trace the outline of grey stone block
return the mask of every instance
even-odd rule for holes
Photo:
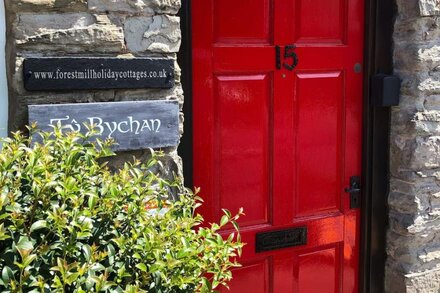
[[[419,0],[420,15],[423,16],[431,16],[440,15],[440,0]]]
[[[103,12],[112,11],[110,12],[132,13],[141,13],[145,15],[164,14],[177,14],[180,8],[181,4],[180,0],[115,0],[88,0],[88,6],[90,11]]]
[[[12,2],[11,3],[11,7],[12,11],[19,12],[35,12],[56,11],[60,12],[73,11],[77,12],[80,11],[87,11],[87,0],[8,0]]]
[[[158,53],[177,53],[179,50],[181,41],[180,20],[177,16],[160,15],[156,15],[152,17],[130,17],[125,21],[124,30],[128,49],[133,52],[144,52],[146,51]]]
[[[94,15],[87,13],[36,14],[24,13],[18,15],[14,28],[15,41],[17,48],[39,52],[61,51],[67,53],[83,53],[87,52],[104,53],[118,53],[123,51],[124,47],[124,38],[123,29],[113,24],[106,15]]]

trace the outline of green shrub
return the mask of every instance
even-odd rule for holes
[[[201,200],[189,190],[183,187],[181,180],[170,182],[160,178],[161,163],[157,153],[145,165],[138,162],[128,163],[116,173],[111,173],[99,159],[113,154],[109,148],[111,142],[86,143],[93,133],[85,135],[74,133],[63,134],[60,129],[55,129],[54,134],[42,133],[43,143],[29,147],[30,140],[19,134],[6,140],[0,154],[0,290],[4,292],[211,292],[231,279],[230,269],[239,265],[235,260],[241,253],[242,244],[238,233],[229,235],[225,240],[217,231],[226,225],[231,225],[238,231],[236,221],[241,212],[234,217],[227,210],[220,223],[202,227],[203,218],[195,212]],[[177,195],[178,201],[169,200],[171,191]]]

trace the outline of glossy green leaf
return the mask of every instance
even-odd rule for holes
[[[27,258],[24,259],[22,264],[24,268],[28,267],[37,257],[37,255],[36,254],[32,254],[25,257]]]
[[[31,225],[30,231],[33,232],[40,229],[47,228],[47,222],[44,220],[39,220],[35,222]]]
[[[86,244],[84,244],[83,246],[82,244],[82,249],[84,253],[84,258],[85,256],[86,261],[90,261],[92,253],[92,250],[90,246]]]
[[[229,220],[228,216],[224,215],[223,215],[220,222],[220,226],[223,226],[227,224]]]
[[[22,259],[25,259],[27,255],[29,255],[33,249],[34,247],[32,243],[27,236],[21,236],[16,246],[16,247]]]
[[[14,274],[10,267],[6,266],[2,269],[2,279],[5,284],[9,283],[9,281],[14,279]]]
[[[141,263],[137,264],[136,263],[136,267],[142,271],[145,272],[147,272],[147,266],[145,264]]]

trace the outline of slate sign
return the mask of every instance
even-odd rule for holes
[[[24,85],[27,91],[53,90],[112,89],[164,88],[170,88],[174,86],[174,61],[166,58],[135,58],[131,59],[123,58],[76,58],[61,57],[57,58],[28,58],[24,60],[23,71],[24,69]]]
[[[113,150],[118,151],[132,150],[177,146],[179,141],[179,107],[177,101],[136,101],[131,102],[124,102],[71,104],[29,105],[29,123],[36,122],[39,129],[46,131],[52,131],[51,125],[61,124],[65,130],[79,131],[83,133],[88,132],[84,124],[93,124],[100,133],[98,137],[102,139],[113,138],[118,145],[113,146]],[[40,139],[39,135],[35,135],[33,139],[36,141]]]
[[[278,249],[296,246],[303,245],[307,245],[307,227],[300,227],[291,229],[274,231],[259,233],[256,234],[256,252],[263,252]]]

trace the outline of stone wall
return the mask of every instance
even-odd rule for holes
[[[389,198],[390,218],[390,225],[387,236],[387,265],[386,286],[387,292],[440,292],[440,17],[440,0],[396,0],[398,9],[394,35],[394,59],[395,73],[403,79],[400,106],[393,109],[391,127],[391,182]]]
[[[8,29],[7,61],[9,81],[9,130],[23,129],[27,122],[27,104],[49,104],[87,102],[107,102],[120,101],[178,99],[183,104],[183,94],[180,82],[180,71],[176,61],[175,86],[171,89],[107,90],[95,90],[44,92],[29,92],[24,89],[22,64],[25,57],[57,57],[61,56],[78,57],[115,57],[119,56],[128,57],[139,56],[176,58],[176,54],[179,50],[181,37],[179,19],[176,15],[180,7],[180,0],[5,0]],[[168,154],[166,160],[175,172],[180,164],[176,148],[169,148],[164,151]],[[112,165],[117,165],[124,160],[131,159],[132,155],[142,158],[149,153],[145,151],[121,153]]]

